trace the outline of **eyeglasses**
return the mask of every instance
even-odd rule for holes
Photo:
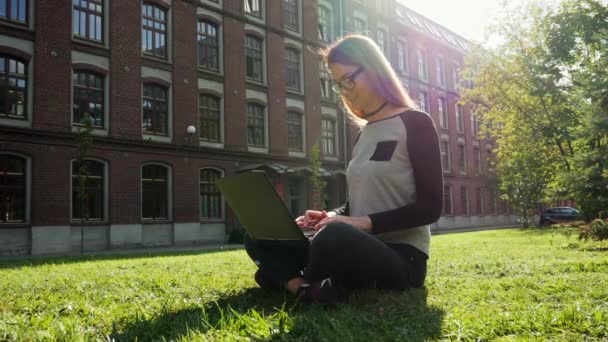
[[[343,77],[340,81],[336,82],[332,85],[332,90],[338,94],[342,94],[343,92],[351,90],[356,86],[355,79],[363,70],[364,72],[364,67],[361,66],[358,68],[353,72],[349,75]]]

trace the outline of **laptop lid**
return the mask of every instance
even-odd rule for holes
[[[303,240],[307,239],[297,224],[282,200],[277,193],[265,172],[261,171],[252,171],[222,178],[216,182],[226,201],[232,209],[245,229],[254,239],[263,240]]]

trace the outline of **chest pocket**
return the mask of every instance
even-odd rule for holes
[[[381,141],[377,143],[375,150],[373,154],[370,159],[370,161],[389,161],[391,160],[398,142],[397,140],[390,140],[388,141]]]

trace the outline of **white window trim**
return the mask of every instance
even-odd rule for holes
[[[461,68],[459,63],[453,63],[452,66],[452,89],[456,91],[458,91],[460,83],[460,68]]]
[[[419,46],[417,49],[417,60],[418,64],[417,66],[418,72],[418,76],[419,80],[426,82],[430,81],[429,80],[429,68],[427,50],[424,48]],[[422,65],[424,68],[424,79],[422,74],[421,73],[421,62],[420,58],[421,56],[420,52],[422,52],[422,56],[424,57],[424,62]]]
[[[325,0],[318,0],[318,6],[321,7],[321,6],[328,10],[328,15],[329,19],[328,26],[328,30],[327,34],[328,40],[329,41],[325,42],[319,39],[319,41],[326,43],[331,43],[334,39],[334,9],[332,4]]]
[[[31,224],[31,200],[32,178],[32,162],[30,157],[26,155],[16,152],[6,151],[4,152],[0,152],[0,155],[10,155],[19,157],[25,159],[26,165],[25,190],[26,194],[25,203],[25,212],[24,221],[22,222],[0,223],[0,227],[4,226],[13,225],[27,225]]]
[[[220,115],[220,142],[216,143],[202,140],[199,140],[199,146],[204,147],[208,147],[222,149],[225,147],[225,112],[224,107],[225,103],[223,91],[224,85],[220,83],[203,79],[198,79],[199,98],[197,100],[197,104],[200,99],[200,91],[211,90],[220,95],[220,101],[219,105]],[[200,127],[200,116],[198,112],[199,105],[197,108],[197,131]],[[200,131],[199,133],[199,138],[200,138]]]
[[[197,11],[197,15],[200,14],[206,15],[213,18],[217,20],[219,24],[217,28],[218,40],[218,65],[219,71],[215,71],[201,67],[198,63],[198,48],[197,51],[197,68],[202,71],[220,75],[220,76],[224,75],[224,66],[223,59],[224,55],[223,52],[224,48],[223,39],[224,34],[223,33],[223,17],[220,15],[206,9],[198,8]],[[197,18],[197,24],[203,19]],[[197,41],[198,39],[198,29],[197,31]]]
[[[103,192],[103,200],[104,204],[103,213],[103,218],[100,220],[84,221],[87,222],[99,223],[101,224],[109,222],[109,169],[108,162],[104,160],[92,157],[88,157],[84,160],[89,160],[101,163],[103,164],[103,173],[104,177]],[[69,165],[69,205],[69,218],[71,223],[81,222],[81,219],[73,219],[73,193],[72,180],[73,176],[72,169],[73,163],[77,161],[76,159],[71,159]]]
[[[250,24],[244,24],[245,37],[247,35],[247,31],[254,31],[258,33],[262,36],[262,82],[256,80],[248,79],[245,74],[245,81],[253,84],[257,84],[267,86],[267,52],[266,41],[267,39],[265,30]],[[246,74],[246,69],[245,72]]]
[[[297,108],[301,111],[302,119],[302,152],[292,151],[287,150],[290,157],[306,158],[307,148],[307,144],[306,133],[307,131],[306,126],[306,116],[305,105],[303,101],[293,99],[289,98],[286,98],[286,108],[292,107]]]
[[[244,6],[243,9],[243,14],[250,20],[261,24],[265,24],[266,22],[266,15],[267,17],[266,10],[266,1],[264,0],[259,0],[260,3],[261,17],[257,17],[248,13],[244,11]],[[238,0],[241,1],[245,1],[243,0]]]
[[[325,156],[322,152],[322,146],[321,151],[324,160],[333,161],[339,161],[340,153],[340,149],[339,145],[340,141],[339,136],[339,131],[340,131],[338,118],[336,109],[328,107],[322,107],[321,110],[322,114],[321,115],[321,121],[326,117],[334,119],[335,125],[335,136],[334,134],[335,140],[335,156]],[[322,126],[321,129],[322,131]]]
[[[247,145],[248,152],[261,153],[269,153],[269,124],[268,105],[268,101],[267,94],[256,91],[250,89],[246,89],[246,104],[250,102],[256,102],[254,103],[262,102],[264,106],[264,140],[264,147],[256,147]],[[247,108],[245,108],[245,121],[247,121]],[[247,122],[245,126],[247,128]],[[256,100],[258,101],[251,101]],[[247,132],[244,133],[247,134]]]
[[[436,58],[436,71],[438,71],[440,65],[441,65],[441,74],[443,82],[442,83],[440,79],[439,80],[440,74],[439,72],[436,73],[436,80],[438,85],[443,88],[447,88],[447,82],[445,62],[445,58],[441,55],[437,55]],[[441,61],[441,63],[438,62]]]
[[[31,58],[27,64],[27,92],[26,115],[25,120],[21,119],[16,119],[0,118],[0,126],[6,126],[28,128],[32,127],[33,118],[34,80],[34,71],[35,73],[34,65],[35,61],[34,46],[34,42],[0,34],[0,45],[11,47],[29,54]],[[31,0],[27,5],[34,4]]]
[[[172,29],[173,25],[172,20],[172,0],[165,0],[168,4],[168,8],[166,8],[166,16],[167,20],[166,27],[166,35],[167,56],[166,60],[157,57],[146,55],[141,47],[139,47],[141,56],[147,58],[154,60],[158,60],[162,62],[171,63],[173,62],[173,54],[172,33]],[[143,15],[140,10],[140,40],[142,35],[141,31],[143,30]],[[147,0],[141,0],[141,5]]]
[[[198,212],[199,220],[205,222],[213,222],[220,221],[224,222],[226,219],[226,203],[223,195],[220,191],[220,202],[222,205],[221,218],[210,218],[202,217],[200,209],[201,209],[200,197],[200,187],[201,181],[200,176],[200,172],[204,170],[208,170],[219,171],[221,176],[219,177],[221,178],[225,177],[225,171],[221,169],[216,167],[209,166],[207,167],[203,167],[199,168],[198,177],[198,209],[197,207]]]
[[[440,129],[444,129],[445,130],[449,129],[449,112],[447,104],[447,100],[445,98],[439,97],[437,101],[438,107],[439,118],[440,124]],[[440,110],[439,112],[439,108],[442,108],[442,113]]]
[[[99,44],[84,38],[79,38],[74,35],[74,29],[73,20],[74,6],[73,1],[71,5],[70,20],[71,35],[72,41],[93,46],[100,47],[100,46],[109,49],[110,47],[110,8],[109,4],[110,0],[103,1],[103,44]]]
[[[102,69],[107,72],[104,76],[104,127],[101,129],[97,128],[93,128],[91,134],[101,136],[108,136],[110,128],[110,85],[109,58],[76,51],[72,51],[71,55],[73,64],[82,63],[93,65]],[[81,126],[77,125],[73,120],[74,85],[73,82],[73,78],[71,76],[70,87],[70,123],[72,132],[78,132]],[[72,76],[76,70],[72,67]]]
[[[147,162],[140,165],[140,175],[139,179],[140,185],[140,220],[146,222],[153,222],[157,221],[161,222],[168,221],[173,222],[173,175],[172,166],[170,165],[158,162]],[[167,219],[152,219],[143,217],[143,167],[151,165],[155,165],[164,167],[168,169],[167,176],[167,215]]]
[[[173,99],[172,78],[172,74],[168,71],[150,68],[148,67],[142,66],[141,73],[142,71],[142,79],[148,77],[156,77],[169,83],[169,87],[167,89],[168,104],[167,121],[168,119],[167,128],[167,136],[163,136],[145,133],[143,129],[143,116],[144,112],[143,107],[143,96],[144,82],[141,82],[140,105],[140,128],[143,140],[167,143],[171,143],[173,136]]]

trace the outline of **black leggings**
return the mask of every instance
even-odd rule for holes
[[[254,240],[245,235],[245,247],[248,254],[265,274],[271,277],[274,283],[283,284],[294,277],[302,277],[309,282],[317,281],[330,277],[336,286],[346,289],[358,289],[373,288],[397,290],[421,287],[426,277],[427,255],[416,248],[406,244],[391,244],[383,242],[373,235],[368,234],[344,223],[335,223],[323,228],[312,240],[295,243],[291,242],[271,242]]]

